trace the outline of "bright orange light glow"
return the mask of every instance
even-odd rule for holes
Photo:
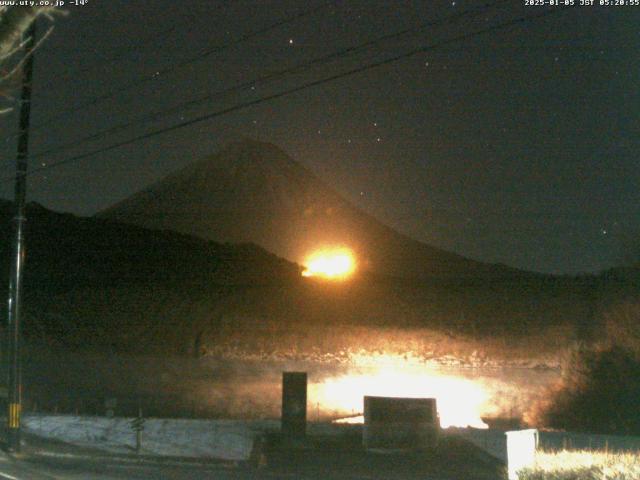
[[[323,249],[315,252],[309,256],[305,262],[306,269],[301,274],[306,277],[321,277],[331,279],[344,279],[352,274],[355,270],[356,265],[354,256],[351,250],[344,248],[337,248],[335,249]]]
[[[402,357],[382,354],[365,358],[356,359],[356,364],[364,361],[370,365],[362,365],[351,374],[326,379],[319,383],[310,385],[310,400],[324,406],[328,410],[347,414],[361,413],[363,409],[363,399],[364,395],[418,398],[436,398],[441,428],[464,427],[488,428],[479,416],[483,405],[489,398],[481,385],[471,380],[454,376],[441,374],[419,363],[408,362]],[[362,421],[362,417],[355,417],[354,421]]]

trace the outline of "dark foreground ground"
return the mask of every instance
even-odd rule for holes
[[[456,437],[443,437],[438,446],[427,450],[409,452],[367,451],[362,447],[360,434],[355,431],[354,435],[310,438],[306,448],[294,448],[288,447],[276,437],[269,439],[266,449],[269,470],[277,475],[314,479],[329,478],[343,479],[352,478],[450,480],[459,479],[496,480],[505,478],[505,469],[503,464],[464,440]]]
[[[22,454],[0,457],[0,479],[16,480],[143,479],[173,480],[194,479],[281,479],[338,480],[347,479],[500,480],[505,478],[505,466],[462,439],[445,437],[436,448],[417,452],[368,452],[362,449],[360,435],[347,435],[340,437],[311,437],[303,444],[293,445],[285,443],[276,434],[266,438],[249,463],[215,462],[199,462],[183,459],[139,458],[132,456],[116,456],[26,436]]]

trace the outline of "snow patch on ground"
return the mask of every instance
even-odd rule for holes
[[[507,461],[507,438],[504,430],[465,428],[460,428],[452,427],[443,431],[447,435],[453,435],[461,437],[483,450],[492,456],[506,463]]]
[[[261,433],[278,427],[278,422],[252,422],[229,420],[163,419],[150,418],[145,420],[140,455],[150,455],[235,460],[248,460],[255,440]],[[130,454],[135,451],[136,436],[131,423],[133,418],[116,418],[64,415],[30,415],[23,418],[25,431],[45,438],[65,442],[76,446],[93,448],[112,453]]]

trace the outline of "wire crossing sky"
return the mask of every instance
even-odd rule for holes
[[[561,10],[549,10],[539,14],[521,17],[457,37],[451,38],[438,43],[423,46],[405,53],[372,63],[368,63],[353,69],[325,78],[318,79],[302,85],[230,107],[221,111],[217,111],[164,128],[105,148],[110,149],[141,140],[160,134],[197,123],[244,108],[287,95],[309,88],[385,65],[430,50],[455,42],[466,40],[474,36],[490,33],[502,28],[518,23],[532,20],[555,13]],[[245,89],[252,88],[268,80],[274,80],[291,73],[299,72],[307,68],[335,60],[364,47],[358,46],[343,50],[279,72],[271,73],[266,75],[216,93],[195,99],[173,107],[146,115],[136,121],[117,125],[70,143],[34,154],[32,158],[42,158],[116,132],[133,127],[141,121],[153,120],[180,111],[189,106],[196,105],[220,96]],[[32,174],[87,157],[96,153],[90,152],[77,157],[62,160],[36,168]],[[430,22],[428,26],[434,26],[447,21],[452,21],[470,13],[481,14],[486,10],[472,10],[474,11],[453,15],[438,22]],[[386,35],[372,41],[368,41],[365,45],[375,44],[390,36]],[[99,97],[93,101],[97,101],[105,97]]]
[[[55,30],[39,52],[35,64],[33,134],[29,198],[55,210],[87,215],[105,208],[179,168],[214,152],[228,141],[246,136],[274,142],[361,208],[412,238],[477,259],[545,272],[572,273],[601,270],[633,259],[640,237],[638,136],[639,8],[542,8],[501,1],[411,2],[366,1],[330,2],[262,1],[198,2],[116,2],[94,2],[57,20]],[[17,119],[3,117],[5,177],[12,175]],[[11,182],[2,183],[3,197],[11,198]]]
[[[166,75],[176,70],[184,68],[192,64],[207,58],[215,54],[219,54],[232,47],[243,43],[253,38],[256,38],[272,30],[286,25],[294,21],[309,15],[314,14],[330,5],[331,4],[327,3],[276,22],[256,31],[244,34],[236,40],[222,45],[215,45],[200,52],[196,55],[179,61],[178,63],[169,65],[164,68],[154,72],[150,75],[118,86],[112,90],[106,92],[85,102],[58,113],[44,120],[41,125],[37,125],[32,128],[36,129],[45,125],[83,109],[96,105],[101,102],[118,96],[157,78],[157,77]]]

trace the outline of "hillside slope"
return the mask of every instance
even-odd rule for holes
[[[275,282],[289,280],[300,276],[300,267],[251,244],[225,245],[167,231],[154,231],[139,227],[90,218],[52,212],[32,202],[28,207],[26,230],[27,257],[25,279],[28,285],[36,289],[58,292],[84,287],[100,288],[115,285],[121,286],[136,283],[208,282],[221,284]],[[12,243],[11,219],[13,214],[11,202],[0,201],[0,258],[4,259],[3,266],[7,267]],[[5,275],[8,269],[2,268]]]
[[[253,245],[223,245],[171,232],[154,231],[98,219],[58,214],[33,204],[28,213],[26,277],[24,290],[25,336],[30,340],[72,349],[137,353],[323,357],[333,358],[360,350],[409,352],[428,357],[442,357],[454,353],[460,357],[472,356],[475,350],[491,350],[491,345],[497,346],[504,356],[532,357],[545,350],[552,352],[574,339],[576,330],[593,318],[591,286],[570,280],[547,277],[486,280],[482,278],[411,280],[362,274],[351,281],[334,283],[301,277],[300,268]],[[2,275],[2,299],[6,298],[10,237],[10,203],[1,203],[0,208]],[[544,337],[550,330],[559,334],[542,349],[520,348]]]

